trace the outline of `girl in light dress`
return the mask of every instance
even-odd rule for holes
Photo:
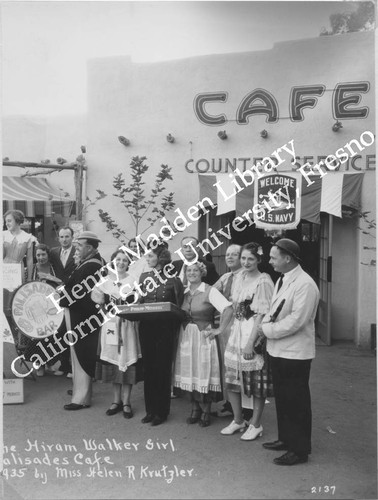
[[[273,389],[267,354],[257,354],[253,351],[257,335],[257,327],[261,322],[263,317],[269,310],[269,306],[274,287],[273,283],[269,275],[258,270],[258,265],[261,259],[258,243],[248,243],[242,247],[241,260],[243,270],[238,276],[232,296],[235,318],[225,352],[225,379],[228,398],[233,408],[234,418],[228,426],[221,430],[221,434],[230,435],[238,431],[247,430],[241,437],[242,440],[253,440],[262,435],[263,429],[261,423],[266,397],[273,396]],[[243,398],[253,398],[253,416],[249,422],[245,422],[242,416],[242,402]]]
[[[104,382],[113,382],[113,401],[105,414],[111,416],[121,411],[126,419],[133,418],[133,411],[131,405],[131,394],[133,385],[137,383],[137,369],[136,364],[141,355],[137,326],[134,322],[116,316],[112,321],[108,321],[102,326],[100,338],[100,357],[101,361],[96,364],[95,378]],[[91,295],[92,300],[104,307],[112,302],[118,304],[122,302],[122,297],[129,289],[128,285],[133,286],[135,278],[128,273],[129,259],[122,250],[117,249],[111,257],[111,261],[116,268],[116,272],[112,273],[107,281],[93,289]]]

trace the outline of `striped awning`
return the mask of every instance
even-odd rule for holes
[[[42,177],[22,177],[2,176],[2,183],[3,213],[10,209],[17,209],[23,211],[26,217],[34,217],[39,215],[50,216],[54,213],[63,215],[64,217],[68,217],[74,214],[75,202],[69,195],[46,179]]]
[[[256,181],[249,186],[245,186],[241,179],[236,176],[236,184],[232,184],[232,177],[228,174],[209,175],[199,174],[200,198],[209,197],[218,208],[217,215],[234,211],[239,217],[256,205],[257,201],[260,203],[263,196],[259,194],[258,188],[263,192],[262,186],[267,179],[282,178],[295,178],[297,185],[296,194],[297,200],[292,200],[299,209],[299,218],[310,222],[320,224],[320,213],[322,212],[341,217],[346,213],[355,213],[360,209],[363,173],[355,173],[329,172],[324,177],[316,176],[310,177],[313,182],[309,187],[303,176],[299,173],[277,173],[264,175],[260,183]],[[274,207],[276,211],[284,212],[284,208]],[[237,184],[242,188],[238,193]],[[235,196],[229,196],[234,192]],[[276,192],[273,187],[272,192]]]

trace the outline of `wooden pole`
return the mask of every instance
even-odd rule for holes
[[[4,166],[24,168],[42,168],[56,170],[76,170],[79,164],[75,162],[76,163],[64,164],[61,165],[57,164],[49,164],[30,162],[25,162],[13,161],[3,160],[2,164]],[[82,169],[86,170],[87,168],[86,166],[80,165]]]

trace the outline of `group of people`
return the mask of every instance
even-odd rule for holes
[[[195,250],[197,238],[185,237],[180,244],[184,259],[173,260],[166,242],[149,245],[145,255],[133,262],[124,247],[117,248],[106,266],[98,251],[100,240],[94,232],[84,231],[77,239],[71,256],[77,255],[70,274],[63,279],[52,261],[52,269],[42,257],[43,248],[38,250],[36,275],[29,275],[56,282],[61,279],[66,288],[59,305],[66,309],[64,330],[73,331],[102,310],[104,321],[91,328],[90,335],[77,337],[70,350],[73,368],[72,401],[63,408],[67,410],[78,410],[90,407],[93,379],[113,383],[112,401],[106,413],[109,417],[121,411],[126,419],[133,418],[131,397],[133,385],[143,379],[146,416],[141,421],[156,427],[166,421],[170,412],[172,390],[189,394],[192,409],[185,422],[207,428],[211,423],[211,403],[222,401],[232,410],[233,420],[220,431],[225,437],[241,431],[241,440],[250,441],[263,435],[262,417],[266,398],[275,396],[279,439],[262,445],[268,449],[287,452],[273,461],[279,465],[293,465],[306,462],[311,451],[311,405],[309,383],[311,361],[315,355],[315,332],[314,323],[319,297],[317,285],[301,267],[299,246],[292,240],[282,239],[274,243],[270,252],[270,265],[281,275],[275,286],[269,274],[260,271],[261,249],[257,243],[249,243],[243,246],[232,244],[226,250],[225,261],[229,271],[220,278],[213,263],[199,257]],[[147,315],[136,322],[116,314],[117,306],[135,301],[136,293],[124,294],[122,290],[134,288],[138,284],[138,303],[172,302],[181,310],[180,314],[151,319]],[[89,294],[74,294],[75,287],[91,278],[95,277]],[[59,238],[67,236],[65,227],[59,234]],[[135,250],[135,240],[128,245]],[[75,301],[70,300],[70,294],[76,297]]]

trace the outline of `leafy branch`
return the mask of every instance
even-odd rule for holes
[[[124,175],[121,171],[113,180],[113,187],[115,191],[112,195],[119,199],[120,203],[126,210],[134,227],[136,236],[145,232],[167,213],[174,208],[175,202],[173,201],[174,193],[172,192],[165,194],[166,188],[164,183],[169,180],[173,180],[171,173],[171,168],[162,164],[156,176],[154,185],[149,196],[145,195],[145,184],[144,180],[150,167],[145,162],[146,156],[136,156],[131,158],[130,169],[131,183],[127,183]],[[98,211],[100,219],[107,226],[107,231],[111,232],[114,237],[123,241],[128,239],[125,231],[121,229],[119,225],[113,217],[106,211],[99,209]],[[144,219],[148,222],[148,226],[140,233],[139,230],[140,223]]]

